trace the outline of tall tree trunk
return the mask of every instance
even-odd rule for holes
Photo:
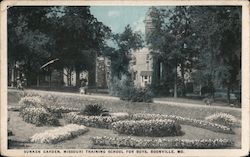
[[[185,75],[184,70],[184,66],[182,62],[181,66],[181,70],[182,84],[182,96],[185,96],[186,94],[185,82],[185,78],[184,73]]]
[[[15,61],[13,61],[11,67],[11,87],[14,87],[15,77]]]
[[[76,87],[80,87],[80,71],[78,70],[74,71],[76,72]]]
[[[38,73],[37,78],[37,87],[41,86],[40,85],[40,77]]]
[[[177,98],[177,62],[176,64],[175,71],[175,75],[174,88],[174,98]]]
[[[228,84],[227,87],[227,101],[229,105],[231,103],[230,96],[230,84]]]
[[[50,71],[49,78],[49,87],[51,87],[51,73]]]

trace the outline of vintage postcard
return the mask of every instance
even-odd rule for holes
[[[1,4],[1,87],[1,156],[165,156],[247,156],[249,149],[249,66],[249,22],[249,2],[245,0],[213,1],[183,0],[177,1],[145,0],[109,1],[101,0],[87,1],[61,0],[43,1],[4,0]]]

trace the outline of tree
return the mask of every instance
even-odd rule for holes
[[[110,34],[110,29],[97,20],[90,12],[89,7],[67,7],[63,6],[61,7],[11,7],[8,11],[8,61],[15,63],[16,61],[20,61],[24,62],[23,67],[25,73],[28,78],[28,83],[31,84],[35,82],[35,78],[42,72],[46,72],[46,70],[41,70],[40,67],[47,62],[56,58],[60,60],[54,64],[47,67],[49,73],[53,68],[61,69],[66,68],[70,71],[76,70],[76,84],[80,85],[79,76],[80,71],[92,69],[95,65],[95,60],[101,49],[105,44],[105,38]],[[93,83],[94,79],[91,79]]]
[[[50,55],[48,50],[50,46],[50,39],[44,31],[44,29],[40,29],[45,26],[42,24],[46,22],[44,18],[47,13],[48,9],[39,7],[10,7],[7,13],[8,19],[7,24],[8,22],[8,61],[12,70],[12,86],[14,81],[14,69],[17,62],[22,62],[22,72],[26,74],[28,85],[33,82],[34,82],[36,78],[36,74],[38,73],[39,69],[42,64]]]
[[[112,77],[117,77],[120,79],[123,74],[128,75],[129,75],[129,63],[131,59],[131,52],[142,47],[142,39],[141,35],[135,32],[133,32],[129,24],[125,28],[124,32],[120,34],[117,34],[113,35],[113,38],[116,43],[118,48],[114,50],[113,48],[113,53],[109,54],[111,59]]]
[[[154,8],[154,13],[152,13],[154,21],[154,29],[147,40],[150,45],[154,55],[156,62],[164,62],[168,75],[172,76],[164,81],[170,82],[173,81],[174,95],[176,98],[177,94],[177,86],[182,87],[182,93],[185,94],[184,73],[186,72],[193,73],[192,78],[195,82],[210,89],[210,93],[213,97],[216,87],[228,88],[228,102],[230,102],[230,91],[239,87],[240,76],[241,28],[241,12],[239,7],[217,7],[211,6],[207,7],[187,6],[181,7],[158,8]],[[177,80],[181,80],[179,86]]]
[[[192,32],[190,24],[190,18],[188,12],[188,7],[175,7],[173,8],[163,8],[159,10],[155,10],[154,25],[155,23],[154,29],[155,28],[151,35],[149,36],[148,41],[150,43],[152,50],[158,53],[154,53],[152,54],[158,58],[161,58],[162,62],[167,66],[169,70],[168,73],[174,77],[174,82],[173,86],[174,92],[174,97],[177,97],[177,91],[178,79],[181,83],[182,91],[182,95],[186,95],[185,94],[184,73],[192,68],[191,67],[194,57],[194,52],[190,45],[192,42]],[[177,72],[180,71],[181,75],[180,80]],[[173,81],[171,80],[164,80],[167,81]],[[177,69],[180,68],[180,70]]]
[[[239,89],[239,78],[236,77],[240,75],[241,55],[241,12],[239,7],[190,7],[190,14],[193,20],[192,26],[196,33],[197,39],[195,44],[198,45],[200,54],[199,55],[200,64],[197,69],[203,72],[196,76],[199,80],[201,77],[206,78],[207,85],[214,88],[214,86],[227,88],[227,99],[230,104],[230,91],[234,89]],[[212,96],[215,92],[211,91]]]
[[[63,7],[54,11],[57,13],[51,15],[50,19],[53,21],[52,25],[56,25],[57,29],[52,32],[55,40],[54,54],[52,55],[56,58],[59,58],[61,67],[66,67],[70,71],[76,70],[76,85],[79,86],[80,84],[79,73],[84,70],[88,71],[94,68],[95,62],[96,57],[100,54],[101,50],[105,44],[105,39],[110,35],[110,29],[102,23],[98,21],[90,12],[89,7]],[[58,12],[62,15],[58,18]],[[89,80],[93,81],[94,79]]]

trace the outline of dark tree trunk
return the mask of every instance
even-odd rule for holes
[[[80,87],[80,71],[78,70],[76,70],[76,87]]]
[[[230,96],[230,85],[228,83],[227,90],[227,101],[229,105],[231,103]]]

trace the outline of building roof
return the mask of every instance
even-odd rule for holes
[[[140,74],[142,76],[152,76],[152,71],[141,71]]]

